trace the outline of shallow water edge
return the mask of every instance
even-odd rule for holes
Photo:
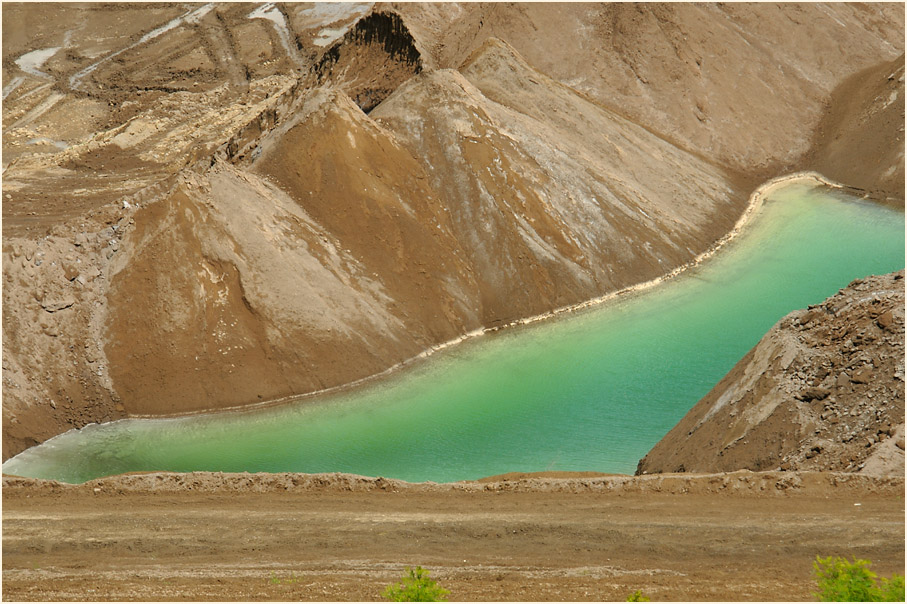
[[[241,407],[232,411],[153,419],[128,419],[66,432],[4,465],[17,473],[76,482],[129,471],[330,472],[447,482],[511,472],[566,471],[629,473],[639,460],[784,314],[824,299],[856,277],[903,268],[903,215],[845,193],[836,194],[820,179],[798,175],[769,182],[751,197],[751,210],[715,249],[742,235],[726,253],[701,255],[680,272],[581,304],[510,324],[510,329],[482,330],[436,347],[375,377],[324,393],[269,402],[271,409]],[[560,321],[540,320],[559,315]]]
[[[835,182],[814,171],[800,171],[774,178],[761,185],[750,195],[746,207],[730,232],[718,240],[709,248],[688,262],[657,278],[637,284],[582,302],[557,308],[548,312],[517,320],[499,326],[476,329],[453,339],[431,346],[415,356],[395,364],[382,371],[351,382],[310,392],[234,406],[215,409],[167,414],[135,414],[126,419],[162,419],[226,414],[260,410],[287,404],[293,404],[314,398],[351,391],[389,377],[399,371],[429,358],[434,354],[480,336],[511,328],[533,324],[565,314],[590,309],[619,298],[645,291],[676,277],[708,260],[738,236],[754,216],[769,194],[780,187],[800,182],[817,185],[839,190],[848,190],[845,185]]]

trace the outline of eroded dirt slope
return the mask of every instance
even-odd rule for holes
[[[736,191],[726,172],[694,157],[640,127],[589,102],[535,71],[508,45],[491,40],[462,72],[441,69],[416,76],[367,116],[344,91],[334,88],[306,96],[290,118],[254,141],[258,148],[235,163],[219,162],[193,180],[183,176],[175,192],[137,212],[112,270],[107,337],[111,379],[132,414],[189,411],[238,404],[327,388],[366,377],[474,329],[499,326],[659,276],[688,261],[730,228],[736,217]],[[543,107],[556,107],[563,118],[549,119]],[[164,273],[154,269],[162,264],[175,267]],[[558,140],[553,148],[538,140]]]
[[[835,90],[830,101],[829,109],[817,128],[814,148],[807,161],[812,168],[824,174],[834,174],[839,181],[864,190],[872,197],[903,208],[905,183],[904,178],[904,55],[897,59],[858,73],[848,79]]]
[[[903,12],[893,5],[834,6],[600,5],[295,4],[89,5],[6,3],[3,7],[3,458],[73,427],[130,415],[177,413],[255,403],[335,386],[381,372],[445,341],[591,298],[668,272],[706,249],[732,226],[757,182],[801,158],[832,90],[854,74],[903,56]],[[899,141],[878,127],[874,153],[883,174],[904,159],[891,150]],[[842,92],[832,105],[871,106],[903,83],[896,79],[866,96]],[[851,132],[855,112],[835,121],[828,132]],[[886,108],[886,125],[899,117]]]
[[[904,11],[899,7],[874,4],[746,3],[483,3],[423,5],[395,4],[415,32],[426,32],[425,59],[440,67],[457,68],[490,37],[502,39],[518,50],[534,68],[667,137],[683,148],[748,173],[760,168],[776,172],[792,166],[809,149],[811,134],[822,116],[826,98],[842,81],[841,75],[896,59],[903,51]]]
[[[637,473],[730,471],[744,468],[754,470],[830,470],[904,476],[904,271],[892,274],[857,280],[822,303],[786,316],[640,461]]]

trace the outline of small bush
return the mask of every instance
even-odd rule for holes
[[[438,586],[436,582],[429,577],[429,571],[418,566],[414,569],[408,567],[400,583],[387,586],[384,592],[384,597],[393,602],[426,602],[447,601],[443,598],[451,592]]]
[[[636,590],[635,592],[631,593],[628,597],[626,601],[629,602],[648,602],[652,600],[642,594],[641,590]]]
[[[890,579],[882,578],[879,589],[881,597],[879,601],[888,602],[905,602],[905,576],[895,574]]]
[[[813,565],[819,590],[815,595],[822,601],[832,602],[845,601],[852,602],[905,601],[904,577],[896,574],[889,579],[883,578],[876,584],[876,574],[869,570],[870,561],[854,558],[853,563],[839,557],[817,558]]]
[[[284,583],[289,584],[293,584],[297,583],[302,579],[299,577],[297,577],[295,573],[292,573],[290,578],[281,578],[276,575],[272,570],[271,575],[269,581],[272,584],[278,585]]]

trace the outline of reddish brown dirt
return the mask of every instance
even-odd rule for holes
[[[451,600],[623,600],[637,588],[654,600],[812,600],[812,562],[817,555],[858,556],[872,561],[874,570],[884,575],[902,571],[904,565],[903,480],[823,474],[742,474],[716,476],[647,478],[526,478],[522,481],[420,485],[338,475],[157,475],[104,479],[75,488],[16,479],[3,480],[3,598],[9,600],[380,600],[384,587],[398,580],[406,566],[423,565],[451,594]]]

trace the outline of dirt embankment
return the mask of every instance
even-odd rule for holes
[[[394,6],[426,43],[422,59],[431,66],[457,68],[491,36],[508,42],[538,70],[607,107],[612,108],[696,154],[744,173],[774,176],[801,166],[800,157],[810,149],[812,132],[821,119],[829,96],[848,76],[897,58],[903,49],[904,12],[879,4],[814,6],[804,3],[749,4],[745,3],[652,3],[513,4],[424,5],[400,3]],[[854,86],[838,98],[849,97],[858,92]]]
[[[905,302],[904,271],[857,280],[822,303],[786,316],[640,461],[637,473],[733,471],[744,468],[752,470],[829,470],[904,476],[904,311]]]
[[[812,563],[816,555],[843,555],[871,559],[874,570],[886,576],[904,569],[903,480],[847,474],[743,472],[706,476],[534,478],[434,485],[343,475],[290,475],[151,474],[107,478],[77,486],[5,477],[3,485],[3,587],[6,600],[379,600],[384,587],[400,579],[405,566],[423,565],[458,600],[623,600],[636,589],[655,600],[732,600],[781,601],[813,599]]]
[[[464,5],[103,5],[28,4],[4,5],[3,396],[3,458],[70,428],[129,415],[168,414],[246,404],[317,390],[378,373],[446,340],[594,297],[668,272],[703,251],[732,227],[756,183],[801,161],[830,93],[850,75],[903,55],[903,12],[891,5]],[[898,142],[877,127],[880,162],[898,161],[887,149]],[[833,104],[877,102],[843,90]]]
[[[804,163],[814,169],[838,181],[863,190],[869,197],[900,207],[904,206],[905,187],[904,166],[904,125],[905,121],[904,78],[905,59],[903,55],[893,61],[876,66],[851,76],[835,89],[828,104],[828,109],[816,130],[813,146]]]

